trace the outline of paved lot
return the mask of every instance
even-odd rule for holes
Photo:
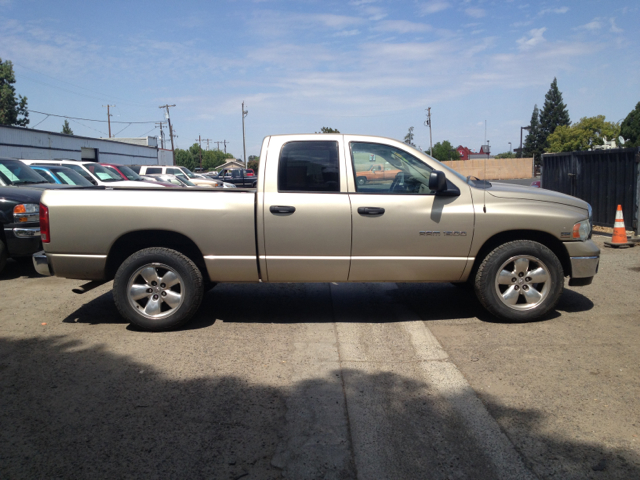
[[[640,366],[640,299],[640,248],[603,251],[600,272],[593,286],[566,289],[557,310],[538,323],[500,324],[484,313],[472,295],[447,284],[351,284],[220,285],[207,294],[198,316],[182,331],[156,334],[137,331],[122,321],[115,310],[109,283],[81,296],[70,292],[82,282],[37,276],[28,265],[12,262],[0,276],[0,478],[152,478],[291,479],[520,478],[640,478]]]

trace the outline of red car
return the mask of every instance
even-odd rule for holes
[[[534,187],[541,188],[541,180],[535,180],[537,181],[533,181],[530,186]]]
[[[120,176],[125,180],[136,181],[148,181],[143,178],[129,167],[125,165],[112,164],[104,163],[99,164]],[[166,182],[162,182],[158,181],[157,183],[165,187],[169,187],[176,188],[176,185]]]
[[[253,169],[246,169],[245,171],[245,175],[248,177],[256,176]]]

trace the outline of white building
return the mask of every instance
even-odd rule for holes
[[[161,163],[167,164],[166,154],[162,154],[162,162],[158,162],[161,150],[157,146],[157,138],[154,143],[144,139],[134,142],[120,141],[126,139],[103,139],[63,134],[20,127],[6,126],[0,126],[0,157],[6,158],[47,160],[64,159],[83,161],[93,161],[117,164],[140,164],[144,165]],[[172,160],[167,163],[172,164]]]

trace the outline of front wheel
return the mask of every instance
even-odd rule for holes
[[[366,177],[357,177],[356,182],[358,186],[362,186],[366,184],[367,182],[367,181]]]
[[[563,268],[555,254],[547,247],[537,242],[526,240],[517,240],[501,245],[488,254],[480,266],[475,278],[474,287],[477,296],[482,305],[495,316],[501,319],[511,321],[529,321],[540,317],[555,307],[562,293],[564,284]]]
[[[174,250],[166,248],[146,248],[135,253],[125,260],[118,270],[114,279],[113,294],[116,305],[121,315],[133,324],[150,331],[162,331],[176,328],[187,322],[196,312],[200,305],[203,295],[203,277],[197,266],[186,256]]]

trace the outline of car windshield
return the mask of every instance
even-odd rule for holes
[[[197,178],[189,169],[185,167],[181,167],[180,170],[182,170],[187,177],[192,178]]]
[[[84,164],[84,167],[102,182],[110,182],[123,181],[122,177],[116,173],[109,170],[101,165],[97,164]]]
[[[17,160],[0,160],[0,181],[5,185],[15,185],[34,184],[49,183],[45,179],[27,165]]]
[[[134,171],[130,168],[126,166],[122,165],[121,164],[118,168],[127,178],[128,180],[135,181],[143,181],[139,174]]]
[[[54,167],[49,169],[49,173],[57,178],[61,183],[69,185],[88,186],[93,186],[93,184],[77,173],[71,169],[63,167]]]

